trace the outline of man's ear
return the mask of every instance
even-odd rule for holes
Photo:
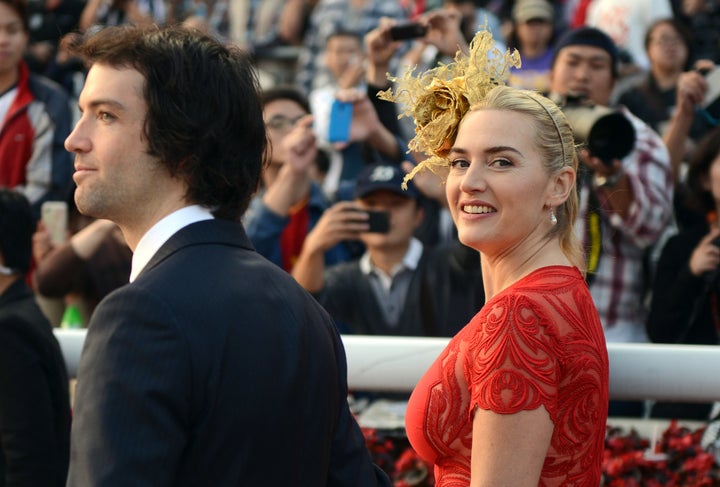
[[[576,173],[574,169],[566,166],[551,176],[551,178],[548,184],[548,199],[546,204],[551,207],[557,207],[563,204],[568,199],[570,192],[574,190],[576,179]]]

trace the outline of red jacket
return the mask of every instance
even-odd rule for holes
[[[41,203],[47,200],[67,200],[72,186],[72,157],[64,148],[64,141],[72,129],[72,112],[68,96],[60,86],[45,78],[30,73],[25,62],[21,62],[17,94],[0,127],[0,186],[16,188],[25,194],[37,211]]]

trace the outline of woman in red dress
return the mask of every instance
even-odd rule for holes
[[[405,428],[412,445],[421,457],[435,464],[436,486],[599,486],[608,401],[608,359],[602,328],[584,278],[584,257],[573,230],[578,204],[575,182],[578,162],[571,128],[557,105],[535,92],[497,86],[461,116],[458,132],[444,157],[448,166],[445,194],[462,243],[480,251],[486,303],[476,316],[456,335],[414,389],[408,405]]]

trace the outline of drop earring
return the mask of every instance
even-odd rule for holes
[[[552,225],[556,225],[558,221],[554,210],[555,209],[551,209],[550,216],[550,221]]]

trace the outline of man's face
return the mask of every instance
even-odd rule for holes
[[[121,225],[137,227],[148,222],[143,218],[153,212],[162,211],[159,202],[168,197],[173,178],[160,166],[158,160],[148,154],[148,143],[143,130],[148,108],[143,97],[144,78],[137,70],[124,68],[118,69],[104,64],[94,64],[90,70],[79,98],[80,120],[65,142],[65,148],[75,154],[75,167],[74,180],[77,185],[75,200],[81,213],[98,218],[110,219]]]
[[[558,54],[550,74],[550,91],[555,94],[564,95],[585,96],[598,105],[608,105],[614,84],[614,79],[612,73],[612,59],[609,53],[601,48],[584,45],[571,45],[562,48]]]
[[[356,37],[345,35],[337,35],[328,40],[326,48],[326,64],[328,69],[336,79],[341,77],[346,70],[354,67],[362,61],[363,54],[361,41]]]
[[[652,65],[659,68],[663,71],[678,72],[683,70],[688,57],[688,49],[681,35],[670,22],[657,24],[650,35],[647,50],[648,56]]]
[[[20,61],[27,46],[28,40],[28,34],[24,31],[21,17],[9,6],[4,3],[0,3],[0,76],[17,70]]]
[[[292,130],[300,119],[308,114],[306,110],[299,104],[292,100],[288,99],[276,99],[265,104],[263,108],[263,116],[270,144],[267,149],[270,150],[269,164],[264,170],[262,176],[264,184],[266,188],[272,185],[275,180],[280,169],[288,157],[288,155],[283,145],[283,141]]]

